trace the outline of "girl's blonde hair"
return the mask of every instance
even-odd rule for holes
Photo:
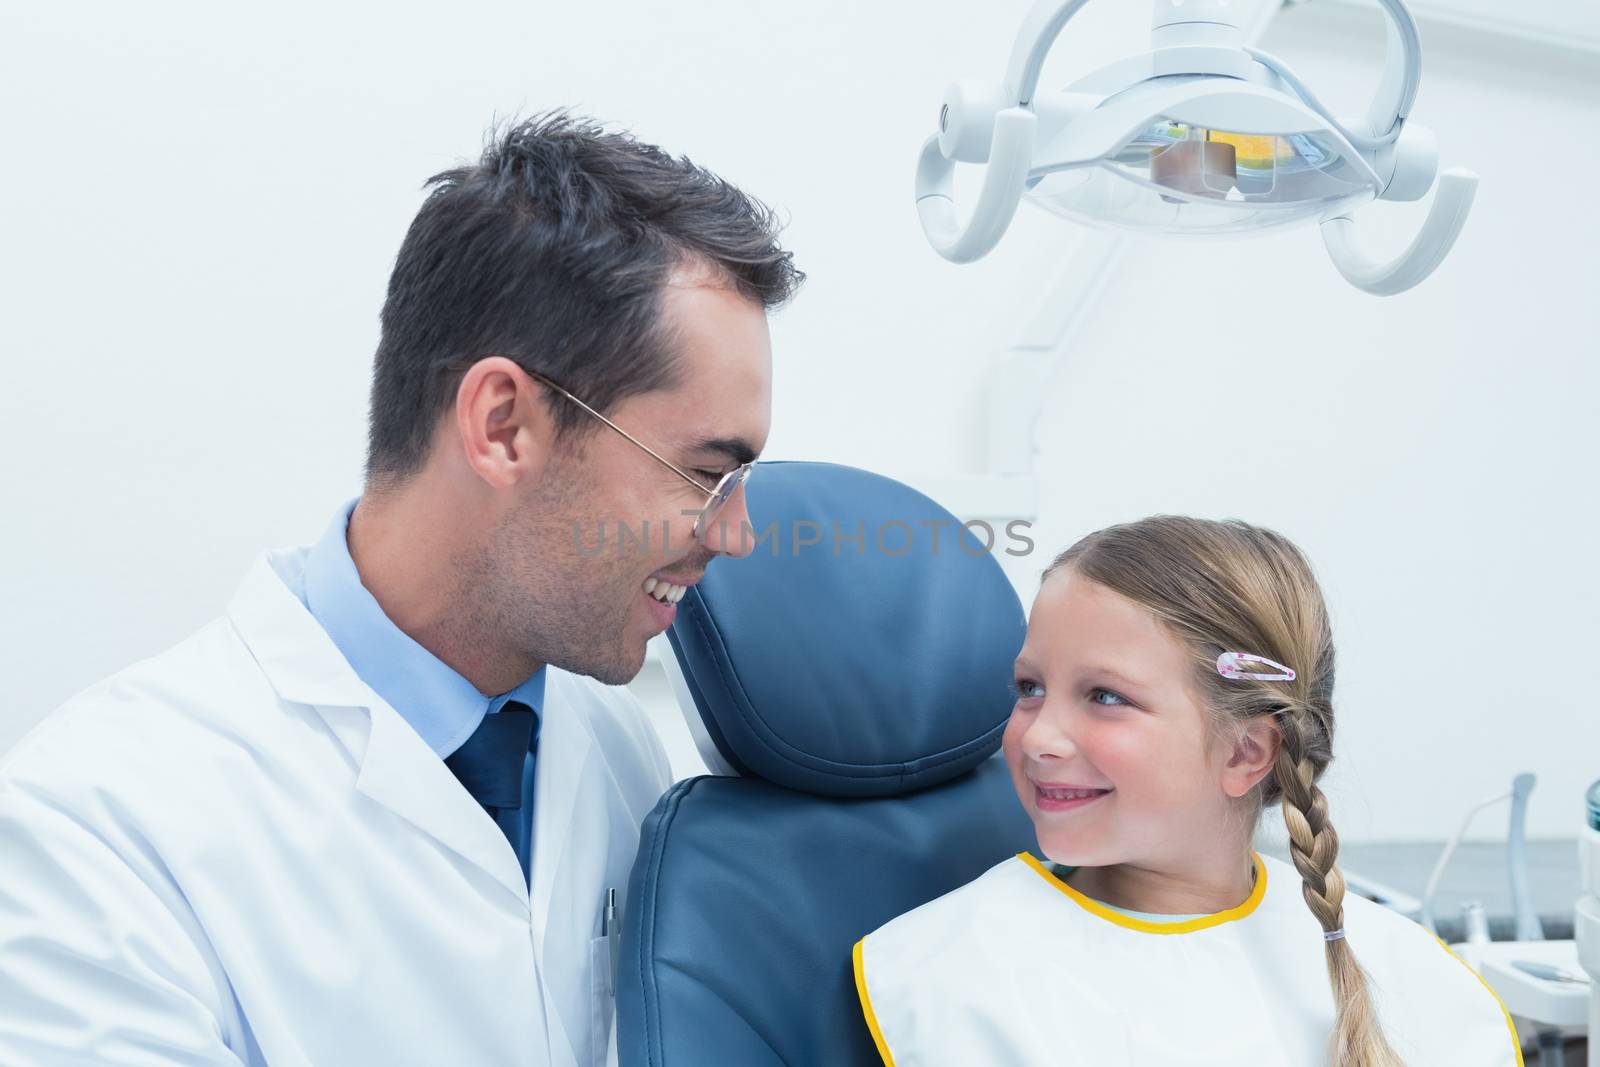
[[[1056,557],[1042,578],[1066,567],[1148,609],[1192,650],[1196,688],[1222,728],[1237,731],[1249,720],[1271,715],[1280,731],[1281,745],[1273,770],[1255,789],[1256,810],[1281,799],[1292,859],[1302,878],[1304,898],[1326,933],[1342,930],[1345,883],[1337,864],[1338,840],[1317,782],[1332,756],[1334,651],[1325,603],[1308,561],[1292,543],[1273,531],[1234,520],[1222,522],[1175,516],[1157,516],[1092,533]],[[1332,1067],[1404,1067],[1382,1032],[1365,974],[1345,937],[1326,942],[1326,960],[1338,1016],[1329,1042]],[[1258,655],[1291,666],[1297,674],[1292,681],[1229,680],[1218,673],[1216,659],[1224,650]],[[1271,668],[1248,666],[1244,669],[1268,672]]]

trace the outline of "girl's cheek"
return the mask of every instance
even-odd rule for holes
[[[1080,746],[1096,765],[1108,771],[1113,767],[1126,767],[1144,751],[1137,730],[1131,728],[1131,724],[1114,721],[1095,721],[1091,719],[1082,726],[1080,733]]]
[[[1019,721],[1019,716],[1014,714],[1002,735],[1002,751],[1018,801],[1031,812],[1030,803],[1032,798],[1031,789],[1024,772],[1021,745],[1022,737],[1027,725]]]
[[[1019,767],[1022,757],[1022,740],[1037,714],[1014,709],[1002,734],[1002,747],[1006,760],[1014,768]]]
[[[1162,777],[1168,764],[1168,756],[1158,738],[1150,736],[1150,731],[1141,728],[1144,724],[1137,721],[1102,721],[1087,725],[1083,730],[1080,749],[1087,760],[1119,789],[1135,787],[1151,776]]]
[[[1102,771],[1120,780],[1119,785],[1136,787],[1140,798],[1145,802],[1164,808],[1179,807],[1192,802],[1196,780],[1204,770],[1204,754],[1181,738],[1151,727],[1148,719],[1106,725],[1098,741]]]

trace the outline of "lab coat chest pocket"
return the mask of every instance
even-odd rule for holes
[[[613,1024],[614,1002],[611,986],[609,941],[606,936],[591,939],[589,947],[590,991],[590,1064],[594,1067],[605,1067],[611,1028]]]

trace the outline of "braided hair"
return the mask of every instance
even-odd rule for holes
[[[1332,1067],[1405,1067],[1381,1031],[1366,975],[1343,933],[1345,882],[1337,863],[1339,838],[1330,820],[1326,798],[1317,783],[1332,758],[1334,652],[1326,607],[1308,561],[1290,541],[1273,531],[1232,520],[1221,522],[1176,516],[1157,516],[1092,533],[1056,557],[1043,577],[1066,568],[1143,606],[1191,649],[1196,687],[1219,729],[1240,734],[1246,723],[1270,715],[1281,739],[1273,768],[1248,798],[1254,814],[1278,801],[1288,830],[1291,859],[1301,877],[1303,897],[1325,932],[1326,961],[1338,1017],[1328,1047]],[[1247,652],[1295,667],[1294,679],[1261,680],[1220,677],[1215,665],[1219,653],[1230,650]]]

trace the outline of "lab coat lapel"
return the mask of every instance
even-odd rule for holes
[[[543,950],[547,920],[554,895],[563,855],[581,820],[577,808],[594,746],[593,736],[571,676],[552,667],[548,673],[545,705],[541,715],[536,767],[535,824],[533,848],[532,906],[537,942]],[[602,803],[603,798],[582,798],[586,805]]]
[[[371,730],[356,785],[357,790],[401,816],[492,876],[526,908],[528,904],[528,889],[519,860],[502,830],[456,779],[444,763],[398,713],[377,699],[370,708]]]
[[[299,582],[305,549],[267,553],[256,561],[228,609],[229,617],[281,699],[315,707],[358,764],[357,790],[397,814],[494,878],[527,908],[529,895],[520,864],[501,830],[452,775],[444,763],[398,713],[360,680],[328,635],[285,582]]]

